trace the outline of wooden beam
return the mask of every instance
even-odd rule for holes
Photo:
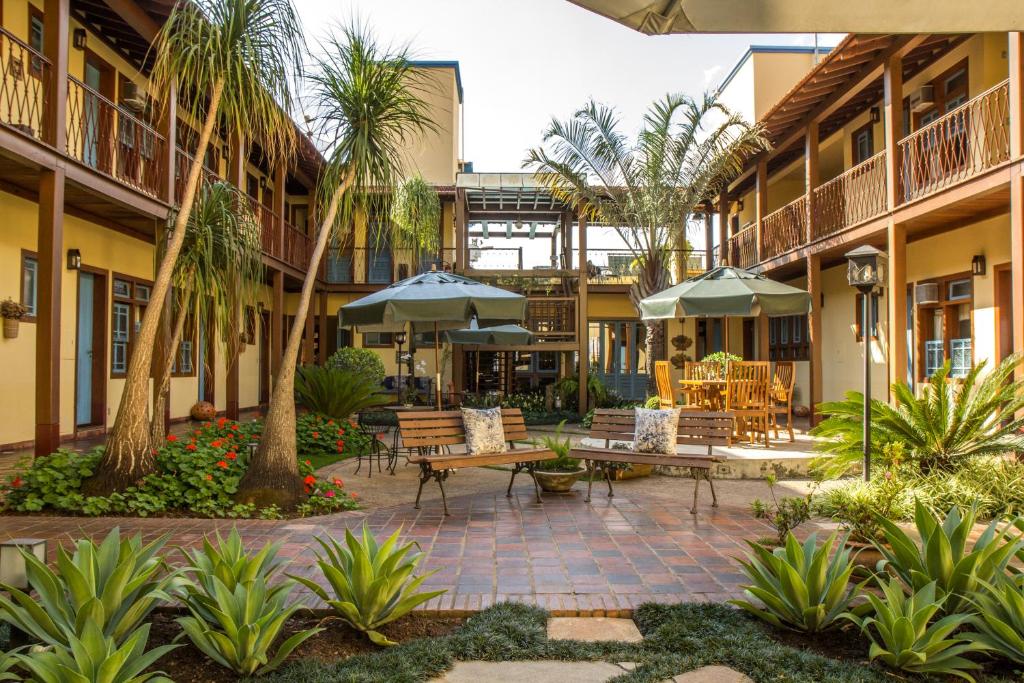
[[[706,210],[704,216],[705,238],[705,267],[708,271],[712,270],[714,266],[713,253],[713,215],[710,210]]]
[[[885,62],[883,80],[884,89],[886,172],[886,198],[888,210],[894,211],[899,201],[901,167],[898,143],[902,137],[903,109],[902,57],[897,54],[892,56]]]
[[[302,352],[302,363],[308,365],[314,363],[314,323],[315,317],[310,309],[305,317],[305,322]]]
[[[765,254],[764,243],[764,232],[763,219],[768,214],[767,207],[767,187],[768,183],[767,176],[767,160],[758,161],[755,186],[755,220],[756,224],[755,235],[755,262],[760,263]]]
[[[232,420],[238,420],[240,411],[240,371],[238,354],[239,348],[237,343],[232,339],[225,345],[226,359],[226,416]],[[247,151],[242,144],[239,134],[233,132],[229,137],[229,165],[227,171],[227,181],[244,192],[245,185],[245,163],[247,156]],[[233,313],[237,319],[244,315],[243,311],[237,310]],[[202,159],[196,158],[194,163],[202,164]]]
[[[719,224],[718,228],[719,246],[719,254],[718,265],[728,265],[729,206],[728,195],[724,190],[720,193],[719,200]]]
[[[49,74],[51,80],[47,102],[58,105],[45,107],[46,118],[44,140],[48,142],[60,153],[67,152],[67,128],[68,74],[70,19],[70,0],[44,0],[43,54],[50,61]],[[61,174],[62,182],[65,174]]]
[[[822,289],[820,254],[810,254],[806,260],[807,290],[811,298],[811,311],[808,317],[809,368],[809,390],[808,403],[811,410],[811,426],[817,424],[820,418],[815,407],[823,401],[822,359],[822,318],[821,313]]]
[[[758,316],[757,323],[757,356],[760,361],[770,361],[769,326],[770,319],[767,315],[762,313]]]
[[[103,2],[129,26],[133,28],[137,33],[149,43],[153,43],[159,32],[159,27],[149,14],[136,3],[130,0],[103,0]]]
[[[61,169],[41,171],[39,179],[39,201],[37,263],[38,271],[36,325],[35,402],[35,456],[46,456],[58,448],[60,440],[60,390],[62,275],[64,269],[63,244],[64,173]]]
[[[813,121],[808,124],[805,134],[805,169],[806,217],[805,221],[806,231],[804,238],[805,244],[810,244],[816,233],[814,224],[816,216],[815,204],[816,200],[815,191],[820,182],[819,165],[819,125],[817,121]]]
[[[270,341],[270,352],[271,374],[275,382],[280,369],[283,352],[284,330],[284,275],[282,271],[275,269],[271,272],[272,284],[271,322]]]
[[[1024,178],[1019,171],[1019,163],[1017,172],[1011,174],[1010,187],[1011,276],[1012,290],[1013,350],[1018,351],[1024,349]],[[1017,31],[1008,34],[1009,85],[1010,158],[1017,163],[1024,154],[1024,33]],[[1018,366],[1016,376],[1018,381],[1024,381],[1024,370]]]
[[[328,297],[325,291],[321,290],[319,294],[319,327],[318,338],[319,344],[317,361],[319,365],[325,366],[328,359],[328,350],[327,335],[330,331],[327,328],[328,324],[327,303]]]
[[[177,133],[177,90],[173,82],[165,96],[167,101],[162,108],[163,114],[159,123],[159,132],[165,139],[164,149],[160,161],[160,166],[163,176],[158,195],[165,202],[170,205],[175,204],[176,147]],[[181,173],[186,173],[184,168]]]
[[[467,222],[466,199],[465,191],[457,188],[455,200],[455,246],[456,252],[454,270],[458,273],[464,273],[468,264],[466,262],[467,249],[466,249],[468,226]]]
[[[581,212],[577,217],[579,228],[578,244],[579,256],[578,281],[577,337],[579,360],[579,389],[578,398],[580,415],[585,415],[589,409],[588,404],[589,351],[588,300],[587,241],[587,219]]]
[[[907,235],[906,225],[890,220],[887,227],[888,257],[888,280],[887,287],[888,321],[889,325],[888,334],[888,373],[890,386],[896,382],[906,382],[908,365],[906,299],[907,275],[906,253]]]

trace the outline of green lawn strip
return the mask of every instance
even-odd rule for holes
[[[269,683],[322,683],[342,681],[400,683],[426,681],[451,668],[456,661],[504,661],[539,660],[637,662],[637,669],[613,679],[617,683],[654,683],[703,666],[717,664],[731,667],[751,677],[756,683],[784,681],[798,683],[890,683],[901,678],[879,667],[836,659],[779,643],[767,628],[729,606],[712,604],[642,605],[633,616],[645,639],[642,643],[557,641],[546,639],[546,611],[518,604],[503,603],[475,615],[450,636],[410,641],[390,649],[355,656],[335,664],[308,660],[290,665],[259,680]],[[845,633],[824,634],[821,639],[853,637]],[[998,683],[1007,680],[983,676],[979,681]],[[924,681],[929,679],[910,676],[905,679]]]
[[[314,470],[318,470],[324,467],[349,459],[356,457],[354,454],[346,453],[342,454],[334,453],[321,453],[319,454],[307,455],[303,458],[309,461]]]

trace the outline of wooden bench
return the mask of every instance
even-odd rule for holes
[[[424,484],[431,479],[436,480],[440,487],[445,515],[449,515],[443,483],[451,472],[459,468],[504,465],[512,465],[513,469],[506,494],[509,498],[516,475],[525,469],[533,479],[537,503],[541,502],[539,487],[533,475],[536,462],[555,458],[555,454],[547,448],[517,448],[514,442],[528,439],[525,423],[520,409],[502,408],[502,419],[507,449],[503,453],[474,455],[450,452],[450,446],[464,445],[466,441],[461,411],[418,412],[398,413],[399,429],[403,446],[416,450],[409,457],[409,462],[420,466],[421,473],[415,508],[420,509],[420,500]]]
[[[695,445],[707,448],[706,454],[682,454],[672,455],[634,452],[629,445],[625,448],[612,448],[612,442],[633,442],[635,429],[635,410],[597,409],[591,426],[590,439],[604,439],[605,448],[581,446],[572,449],[570,457],[586,461],[589,479],[586,501],[590,501],[595,467],[601,463],[603,474],[608,486],[608,497],[613,497],[612,472],[615,464],[639,464],[662,465],[690,468],[695,482],[692,513],[696,515],[700,479],[705,479],[709,483],[713,500],[712,507],[717,507],[717,499],[710,472],[712,464],[724,460],[712,454],[712,446],[728,444],[734,427],[734,416],[727,412],[681,411],[676,445]]]

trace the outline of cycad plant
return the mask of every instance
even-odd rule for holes
[[[68,633],[82,637],[85,624],[95,624],[103,635],[119,645],[144,622],[160,601],[170,601],[173,594],[183,583],[179,572],[170,570],[159,555],[165,543],[165,537],[144,545],[140,535],[123,540],[115,527],[98,546],[91,539],[78,540],[73,555],[61,547],[57,549],[56,571],[27,552],[23,552],[31,594],[7,585],[0,585],[10,596],[0,592],[0,618],[47,645],[69,647]]]
[[[717,195],[722,185],[741,171],[744,160],[769,147],[761,128],[749,125],[709,93],[697,100],[673,93],[650,106],[636,140],[631,142],[621,130],[621,121],[613,108],[590,100],[568,120],[553,119],[543,134],[543,144],[529,151],[523,165],[542,175],[555,196],[595,221],[614,228],[633,256],[638,277],[630,289],[630,298],[639,311],[639,300],[671,286],[670,268],[673,248],[686,242],[685,227],[700,205]],[[653,360],[665,357],[661,321],[651,321],[647,327],[647,374],[654,381]]]
[[[426,132],[435,128],[423,99],[428,85],[421,70],[411,61],[406,50],[389,51],[379,47],[366,29],[356,26],[345,29],[341,37],[328,40],[318,69],[311,76],[315,118],[322,128],[327,162],[318,190],[322,218],[273,388],[259,449],[240,483],[239,499],[264,507],[273,503],[284,509],[293,508],[305,490],[298,474],[294,390],[296,366],[304,326],[321,259],[332,236],[350,230],[358,209],[371,214],[382,208],[385,193],[393,188],[405,161],[404,152]]]
[[[958,460],[979,456],[1011,453],[1024,447],[1024,383],[1014,382],[1014,374],[1023,357],[1016,353],[988,371],[985,360],[973,367],[964,378],[952,379],[948,362],[931,376],[928,382],[920,387],[917,395],[904,383],[892,384],[893,405],[877,400],[871,400],[872,450],[879,453],[889,443],[902,442],[908,462],[916,463],[924,471],[953,468]],[[839,476],[847,472],[862,456],[863,415],[864,397],[860,392],[847,392],[845,401],[821,403],[818,410],[827,418],[810,432],[822,439],[818,448],[829,457],[817,463],[827,475]]]
[[[261,227],[249,201],[238,189],[226,182],[203,182],[186,227],[187,234],[174,270],[175,318],[172,335],[155,382],[154,405],[151,425],[151,439],[154,444],[160,444],[166,435],[164,409],[168,396],[171,373],[183,339],[186,324],[196,325],[198,320],[206,320],[218,329],[230,362],[236,359],[242,337],[242,315],[248,306],[255,305],[263,278]]]
[[[298,368],[295,383],[297,401],[311,411],[338,420],[343,420],[358,412],[385,404],[390,401],[390,397],[381,392],[381,387],[367,382],[364,377],[354,372],[313,365]]]
[[[175,267],[183,246],[203,170],[202,165],[215,129],[226,128],[242,150],[254,141],[272,165],[294,146],[295,127],[290,115],[293,82],[305,53],[299,18],[290,0],[194,0],[176,3],[154,42],[151,90],[166,99],[180,92],[179,110],[201,124],[197,146],[167,245],[155,276],[150,298],[133,344],[118,412],[102,459],[95,475],[86,482],[85,490],[92,495],[105,495],[131,486],[155,468],[150,441],[149,398],[152,357],[165,302],[172,284]]]
[[[317,582],[300,576],[292,577],[307,587],[336,612],[341,619],[352,627],[366,634],[377,645],[395,645],[392,641],[379,631],[380,627],[408,613],[417,606],[444,593],[444,590],[419,592],[420,586],[433,572],[416,577],[412,576],[422,556],[417,552],[409,554],[416,544],[412,542],[399,546],[400,529],[391,535],[383,544],[379,544],[365,523],[359,540],[346,528],[344,545],[331,538],[316,538],[325,554],[318,554],[318,565],[331,589],[331,593]]]

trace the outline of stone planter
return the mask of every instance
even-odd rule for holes
[[[212,403],[204,401],[200,401],[193,405],[190,411],[190,414],[193,419],[201,422],[212,421],[216,416],[216,410]]]
[[[3,335],[5,339],[14,339],[18,337],[19,329],[19,320],[15,318],[3,318]]]
[[[579,479],[586,474],[587,469],[582,467],[574,472],[557,472],[535,471],[535,477],[538,484],[543,491],[551,493],[567,493]]]
[[[613,471],[613,481],[619,481],[648,476],[653,472],[654,466],[647,464],[632,464],[629,469],[621,468],[615,468]]]

